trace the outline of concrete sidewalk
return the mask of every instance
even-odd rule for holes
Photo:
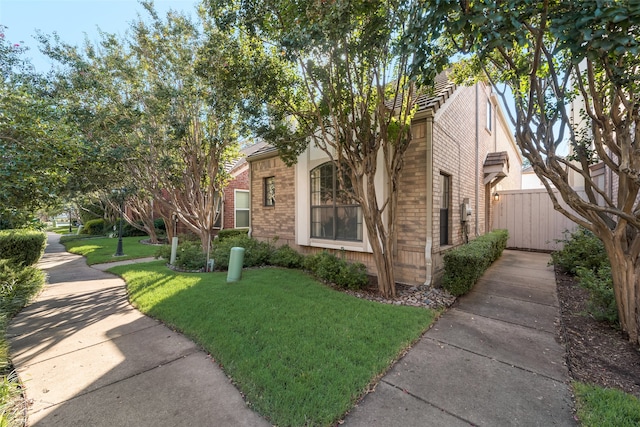
[[[382,379],[375,389],[346,417],[345,426],[523,426],[575,426],[569,389],[564,347],[556,341],[556,324],[559,314],[554,271],[547,264],[550,258],[547,254],[505,251],[500,259],[492,265],[470,293],[460,299]]]
[[[39,266],[48,273],[48,284],[43,293],[12,320],[8,330],[12,360],[26,388],[26,397],[33,402],[29,409],[29,425],[45,426],[270,426],[267,422],[248,408],[241,395],[213,360],[188,339],[138,312],[128,302],[124,284],[120,278],[87,266],[83,257],[67,253],[59,242],[59,236],[50,234],[47,248]]]
[[[47,426],[266,426],[271,425],[249,409],[238,391],[210,357],[189,340],[135,310],[128,303],[124,283],[120,278],[86,266],[84,258],[65,252],[56,235],[50,235],[45,255],[38,265],[49,274],[48,286],[38,299],[13,319],[8,331],[12,359],[33,403],[29,410],[30,425]],[[382,379],[375,389],[346,417],[344,425],[352,426],[574,426],[563,346],[556,342],[556,321],[559,316],[553,269],[547,266],[549,255],[506,250],[469,294],[461,298]]]

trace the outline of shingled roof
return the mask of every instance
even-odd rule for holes
[[[418,112],[425,111],[431,109],[435,113],[446,101],[453,93],[456,88],[456,84],[448,79],[448,71],[444,71],[437,75],[434,81],[434,86],[426,93],[418,95],[418,96],[415,102],[418,106]],[[396,99],[395,102],[391,101],[386,102],[389,108],[399,108],[402,102],[402,99]]]

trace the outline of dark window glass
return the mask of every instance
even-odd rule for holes
[[[451,180],[450,176],[441,173],[440,178],[440,201],[441,199],[440,208],[440,245],[449,245],[449,210],[451,199],[451,195],[450,191],[451,185]]]
[[[351,195],[352,184],[348,178],[343,179],[345,188],[341,187],[334,164],[330,162],[319,166],[312,170],[310,174],[311,186],[311,237],[336,240],[343,240],[362,241],[362,210]]]
[[[275,206],[275,177],[269,177],[264,179],[264,202],[265,206]]]

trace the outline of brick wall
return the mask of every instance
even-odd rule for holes
[[[486,232],[491,189],[483,185],[484,176],[483,164],[488,152],[497,151],[508,151],[512,168],[518,169],[520,165],[513,150],[506,139],[507,133],[496,120],[495,109],[492,131],[486,129],[487,102],[490,94],[489,89],[480,85],[478,91],[478,114],[476,122],[476,87],[461,87],[441,108],[434,118],[433,136],[434,140],[433,157],[433,187],[427,190],[426,175],[426,120],[417,119],[412,126],[413,140],[406,153],[404,166],[399,182],[397,218],[396,263],[396,278],[398,282],[419,285],[426,280],[425,248],[428,214],[426,210],[427,197],[433,194],[433,266],[434,280],[438,281],[443,269],[442,257],[446,251],[464,242],[465,234],[460,218],[460,205],[464,198],[468,198],[473,211],[468,223],[468,236],[470,240]],[[252,231],[254,237],[263,240],[270,240],[277,236],[279,244],[287,243],[304,254],[317,252],[324,249],[295,245],[295,168],[286,166],[278,157],[274,157],[251,162]],[[451,199],[449,209],[449,245],[440,248],[440,173],[450,175],[451,189]],[[264,178],[275,176],[276,194],[276,205],[272,207],[264,206]],[[371,275],[376,273],[372,255],[364,252],[345,252],[347,260],[365,263]],[[476,154],[476,124],[478,129],[478,146]],[[515,178],[510,178],[509,186],[514,185]],[[308,204],[308,200],[298,201]]]
[[[226,188],[223,190],[224,194],[224,204],[223,229],[234,228],[235,224],[235,189],[246,190],[250,190],[249,179],[249,171],[248,167],[244,167],[228,184]]]
[[[277,244],[288,244],[295,248],[295,179],[293,167],[287,167],[279,157],[275,156],[270,158],[258,160],[250,162],[251,174],[251,220],[252,236],[261,240],[271,240],[275,237],[279,238]],[[275,197],[276,201],[274,206],[264,206],[264,178],[275,177]]]
[[[426,121],[422,120],[412,125],[412,141],[407,150],[399,183],[396,250],[396,280],[403,283],[416,284],[424,283],[426,278],[425,263],[425,248],[427,223],[426,206],[427,195],[426,182]]]

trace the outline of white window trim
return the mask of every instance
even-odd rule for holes
[[[237,199],[237,194],[240,193],[248,193],[250,198],[250,191],[248,190],[234,189],[234,228],[241,228],[245,229],[246,228],[250,228],[251,222],[250,207],[246,208],[238,208],[237,203],[238,197]],[[237,212],[240,210],[249,212],[249,225],[245,227],[238,227],[237,224]]]
[[[308,246],[326,249],[346,250],[356,252],[373,253],[366,228],[363,222],[362,241],[352,241],[330,240],[315,238],[311,238],[310,221],[310,202],[311,198],[310,193],[310,183],[309,174],[314,168],[330,160],[325,153],[315,147],[311,147],[299,156],[295,168],[295,203],[296,207],[295,224],[296,244],[303,246]],[[377,191],[380,192],[387,187],[383,185],[383,180],[381,171],[385,170],[381,160],[382,156],[379,156],[378,176],[376,177]]]

